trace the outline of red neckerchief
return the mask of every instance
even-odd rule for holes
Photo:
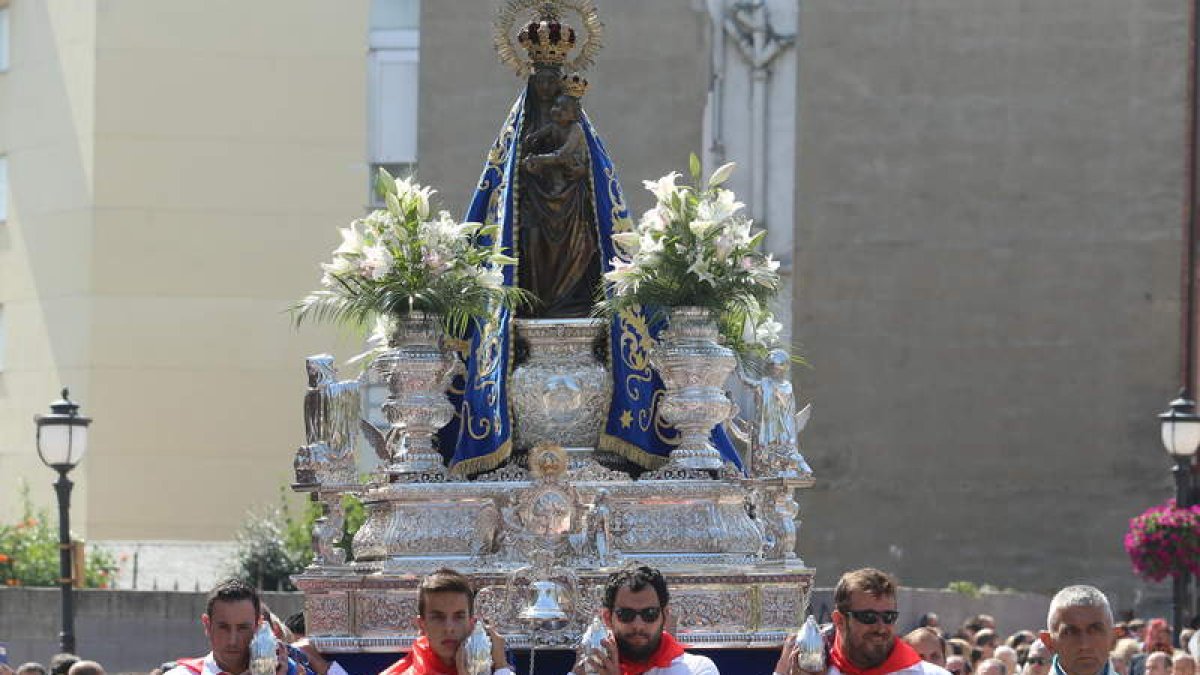
[[[677,642],[670,633],[662,631],[659,646],[646,662],[632,662],[620,657],[619,662],[621,675],[641,675],[653,668],[664,668],[668,666],[686,650]]]
[[[177,665],[185,667],[190,671],[199,675],[203,672],[203,664],[207,657],[196,657],[198,658],[180,659],[175,660]]]
[[[410,652],[404,657],[380,673],[380,675],[457,675],[455,664],[447,665],[442,660],[433,650],[427,637],[422,634],[412,645]]]
[[[832,663],[843,675],[885,675],[906,669],[920,662],[921,658],[913,648],[899,638],[895,638],[893,649],[888,657],[883,663],[876,667],[863,669],[854,665],[842,651],[842,644],[840,639],[836,639],[830,655]]]

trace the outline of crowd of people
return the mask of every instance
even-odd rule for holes
[[[826,669],[822,672],[801,671],[795,634],[781,647],[773,675],[1196,675],[1200,638],[1192,628],[1182,630],[1177,643],[1165,619],[1115,621],[1104,593],[1091,586],[1068,586],[1052,598],[1044,629],[1016,631],[1004,638],[991,615],[975,615],[951,634],[933,613],[922,615],[918,627],[901,637],[896,631],[898,583],[891,575],[871,567],[844,573],[835,588],[832,623],[822,628]],[[610,632],[599,649],[578,654],[571,673],[603,675],[719,675],[717,665],[706,656],[688,652],[666,628],[671,625],[670,591],[663,575],[652,567],[638,566],[621,569],[608,577],[598,615]],[[348,675],[340,663],[324,657],[306,638],[303,613],[281,620],[263,603],[254,587],[233,579],[219,584],[209,595],[201,621],[211,649],[206,655],[163,663],[151,675],[241,675],[249,671],[251,639],[262,624],[269,625],[277,640],[276,675]],[[468,578],[453,570],[439,569],[423,579],[418,588],[417,616],[413,617],[420,634],[407,654],[378,675],[454,675],[467,672],[464,642],[476,623],[473,589]],[[101,664],[69,654],[57,654],[47,666],[29,662],[14,669],[0,662],[0,675],[106,675]],[[484,621],[491,643],[492,675],[515,675],[503,637]]]
[[[1049,675],[1054,653],[1036,632],[1026,629],[1016,631],[1005,637],[997,631],[995,619],[991,615],[982,614],[969,618],[953,634],[944,629],[935,613],[927,613],[920,618],[919,626],[902,638],[916,649],[925,659],[942,666],[953,675]],[[1172,630],[1163,618],[1147,620],[1137,618],[1114,623],[1111,629],[1111,647],[1108,652],[1108,661],[1114,675],[1197,675],[1197,656],[1193,651],[1200,651],[1200,640],[1193,642],[1197,629],[1190,627],[1182,629],[1178,643],[1172,642]]]

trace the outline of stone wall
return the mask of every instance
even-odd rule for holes
[[[75,593],[77,654],[100,662],[110,674],[126,672],[147,672],[165,661],[205,654],[208,649],[200,619],[205,610],[206,594],[190,592],[81,590]],[[36,661],[46,664],[51,656],[58,652],[58,637],[61,627],[59,589],[31,588],[0,588],[0,642],[7,643],[10,663]],[[294,593],[266,593],[263,598],[277,615],[284,617],[302,609],[302,596]]]
[[[1186,142],[1185,99],[1190,4],[1160,0],[1062,0],[907,0],[896,2],[802,1],[795,333],[813,367],[796,374],[804,399],[816,402],[804,449],[820,481],[804,495],[799,550],[827,585],[843,570],[870,564],[896,571],[906,584],[940,586],[957,578],[1043,592],[1084,580],[1109,590],[1117,609],[1132,607],[1139,595],[1120,542],[1130,517],[1174,494],[1156,417],[1178,389],[1179,267]],[[1145,589],[1162,595],[1166,584]]]

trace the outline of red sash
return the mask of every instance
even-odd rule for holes
[[[207,657],[196,657],[198,658],[178,659],[176,661],[177,666],[182,666],[186,668],[190,671],[198,675],[203,672],[203,665]]]
[[[641,675],[653,668],[664,668],[668,666],[686,650],[678,643],[670,633],[663,630],[659,646],[646,662],[632,662],[620,657],[619,664],[622,675]]]
[[[457,675],[456,668],[453,664],[447,666],[432,649],[427,637],[422,635],[413,644],[409,653],[404,657],[380,673],[380,675]]]
[[[913,648],[899,638],[895,638],[893,648],[887,659],[881,665],[871,668],[863,669],[854,665],[841,650],[841,641],[836,639],[830,657],[833,665],[844,675],[887,675],[910,667],[920,662],[921,658]]]

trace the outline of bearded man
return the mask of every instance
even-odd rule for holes
[[[665,580],[658,570],[645,566],[622,569],[612,574],[607,580],[600,616],[611,634],[602,641],[602,650],[592,654],[581,654],[572,672],[583,673],[582,661],[589,660],[592,668],[601,675],[720,675],[716,666],[708,657],[688,653],[664,628],[670,616],[669,594]]]
[[[894,628],[899,616],[896,597],[898,584],[891,575],[874,568],[864,568],[843,574],[835,589],[832,617],[835,629],[834,642],[826,675],[950,675],[946,669],[924,660],[914,648],[895,635]],[[775,668],[776,675],[806,672],[795,668],[795,652],[794,637],[788,637]]]

